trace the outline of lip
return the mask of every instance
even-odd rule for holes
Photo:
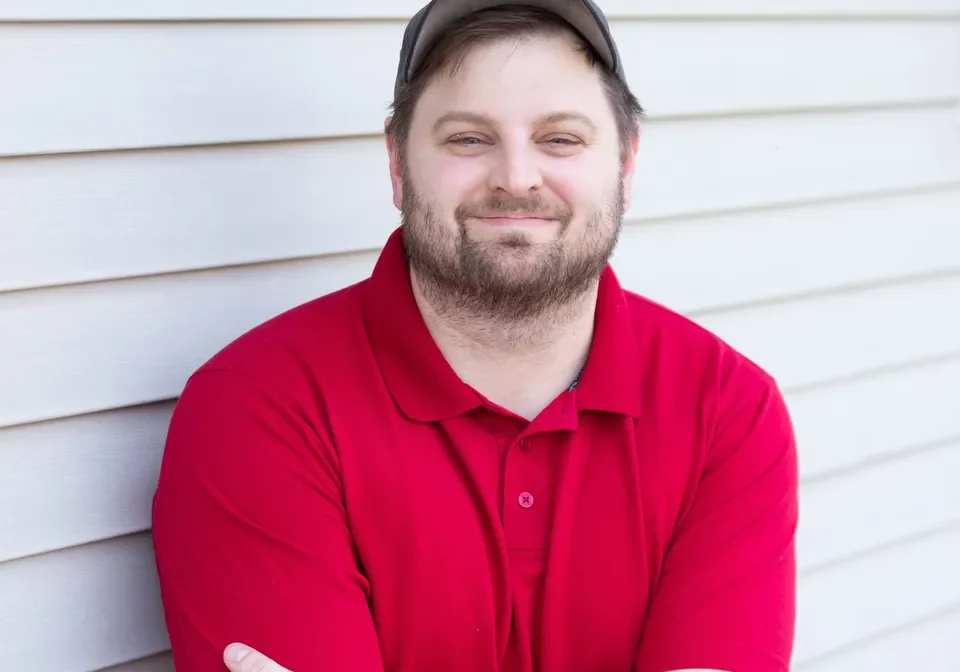
[[[517,216],[505,215],[507,216],[479,217],[475,218],[489,224],[501,226],[535,226],[549,224],[555,221],[549,218],[532,216]]]

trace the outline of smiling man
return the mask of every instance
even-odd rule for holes
[[[402,45],[393,113],[385,126],[394,198],[403,223],[386,242],[371,278],[277,316],[228,345],[190,378],[172,418],[154,509],[154,537],[164,608],[178,672],[223,671],[225,646],[242,641],[294,672],[410,670],[542,672],[715,670],[774,672],[787,671],[793,642],[798,463],[790,420],[775,380],[726,343],[678,314],[621,288],[608,263],[629,203],[638,148],[640,106],[628,88],[618,51],[601,12],[587,0],[488,1],[434,0],[411,20]]]

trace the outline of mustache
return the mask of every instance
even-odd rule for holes
[[[571,211],[564,205],[552,202],[540,196],[517,197],[501,196],[492,196],[479,202],[471,203],[465,203],[458,207],[455,214],[458,221],[472,217],[487,217],[520,216],[566,221],[572,216]]]

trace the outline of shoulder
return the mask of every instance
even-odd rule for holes
[[[714,397],[747,395],[756,398],[766,395],[778,386],[774,376],[763,367],[718,334],[696,320],[635,293],[624,291],[625,297],[631,315],[633,330],[644,367],[660,372],[660,380],[671,379],[682,381],[682,385],[696,390],[701,397]]]
[[[298,384],[307,384],[338,361],[343,361],[351,351],[362,350],[365,343],[361,304],[361,299],[366,280],[289,309],[251,328],[226,344],[193,372],[191,379],[203,374],[219,372],[235,374],[268,391],[296,389]]]

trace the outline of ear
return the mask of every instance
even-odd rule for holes
[[[634,180],[636,165],[636,161],[638,153],[640,136],[640,130],[632,137],[630,149],[623,163],[622,173],[624,202],[624,211],[629,210],[632,202]]]
[[[394,204],[397,209],[402,211],[402,191],[403,183],[400,158],[394,141],[390,134],[386,132],[389,126],[392,117],[389,115],[385,121],[384,127],[389,163],[389,170]]]

